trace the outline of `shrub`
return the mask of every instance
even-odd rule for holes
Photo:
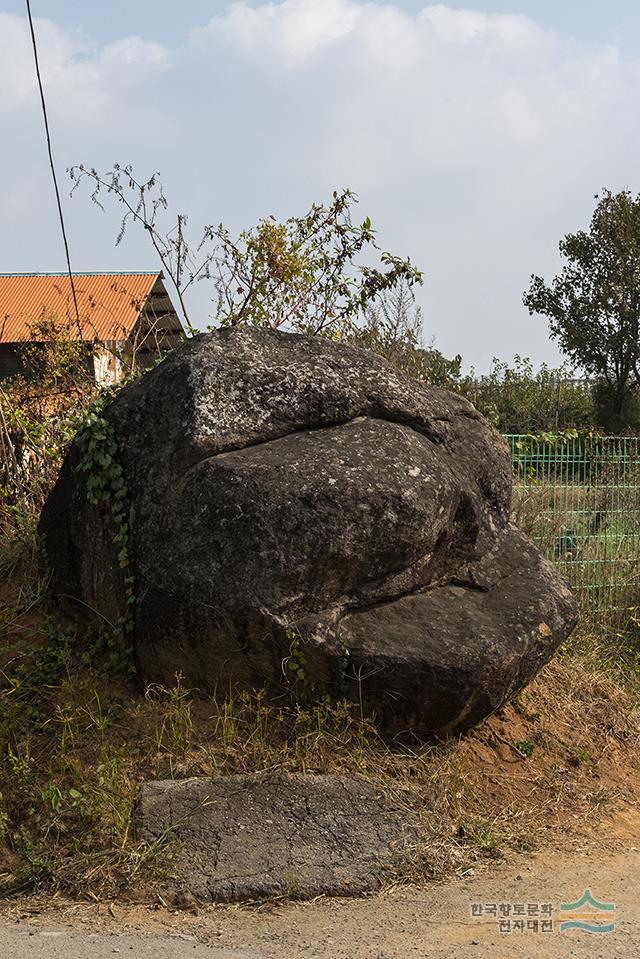
[[[516,355],[512,366],[494,357],[489,374],[476,377],[473,372],[461,381],[458,388],[501,432],[515,434],[545,432],[560,432],[570,429],[588,428],[594,425],[594,408],[592,388],[587,381],[575,377],[575,372],[567,363],[555,369],[543,363],[536,373],[530,359]]]

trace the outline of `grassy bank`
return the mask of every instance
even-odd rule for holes
[[[288,698],[268,703],[262,694],[222,694],[215,699],[201,699],[177,677],[173,688],[138,688],[132,675],[113,660],[108,639],[71,622],[49,607],[33,541],[24,534],[4,543],[3,619],[0,646],[0,838],[0,883],[4,896],[55,887],[72,894],[125,895],[164,868],[171,851],[171,837],[152,848],[138,842],[132,827],[132,811],[140,784],[146,779],[286,771],[354,773],[374,780],[422,815],[423,841],[415,853],[412,879],[464,870],[477,861],[554,842],[581,841],[631,799],[640,783],[638,669],[632,645],[600,640],[583,630],[515,701],[469,736],[440,743],[403,745],[385,743],[355,703],[337,702],[304,709]]]

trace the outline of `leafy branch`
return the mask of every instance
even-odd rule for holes
[[[407,259],[381,250],[369,216],[360,225],[353,222],[353,209],[359,198],[351,191],[334,192],[330,204],[314,204],[305,215],[278,222],[272,216],[260,220],[256,227],[242,232],[236,240],[223,224],[206,226],[196,244],[187,239],[188,216],[179,213],[165,233],[161,222],[169,207],[158,172],[145,181],[135,177],[132,166],[116,164],[104,175],[80,165],[69,169],[74,192],[83,181],[91,181],[91,199],[104,211],[103,196],[113,197],[125,210],[115,244],[121,243],[130,222],[138,223],[147,233],[164,271],[172,284],[187,325],[193,333],[185,297],[195,282],[204,280],[213,283],[214,325],[229,326],[242,324],[334,336],[344,335],[375,300],[402,282],[409,288],[422,283],[422,273]]]

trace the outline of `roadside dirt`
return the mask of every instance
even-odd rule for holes
[[[620,820],[615,852],[603,852],[589,841],[571,853],[552,852],[514,856],[507,862],[486,866],[480,872],[440,883],[391,889],[369,898],[354,900],[322,899],[307,903],[269,903],[258,906],[220,906],[171,912],[159,904],[128,906],[106,903],[73,903],[58,899],[36,899],[0,906],[0,954],[18,958],[100,959],[117,952],[174,959],[211,956],[220,959],[408,959],[469,959],[486,956],[492,959],[568,959],[636,959],[640,952],[640,853],[632,841],[640,825],[638,809],[629,809]],[[600,902],[615,904],[615,929],[612,933],[560,932],[559,903],[577,901],[588,888]],[[500,931],[495,917],[472,917],[472,906],[495,904],[509,906],[551,904],[553,931]]]

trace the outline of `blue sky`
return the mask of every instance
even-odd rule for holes
[[[557,244],[562,234],[588,224],[594,194],[603,187],[640,189],[640,11],[632,2],[470,0],[465,4],[428,5],[421,0],[370,3],[360,0],[283,0],[233,4],[228,0],[173,3],[33,0],[58,171],[80,162],[106,170],[115,161],[132,162],[141,175],[160,169],[174,207],[189,213],[192,227],[221,220],[237,231],[272,213],[279,217],[301,212],[344,185],[361,195],[361,213],[372,217],[384,248],[413,258],[427,274],[421,296],[427,333],[446,354],[462,353],[467,363],[486,370],[493,356],[530,355],[536,362],[558,358],[542,318],[529,318],[520,301],[532,271],[548,275],[558,267]],[[5,134],[0,164],[3,187],[0,271],[59,270],[64,265],[48,173],[42,126],[22,2],[0,0],[0,121]],[[152,269],[156,264],[144,237],[131,232],[116,249],[117,210],[101,215],[85,194],[64,197],[74,269]],[[204,288],[199,288],[193,308],[203,326],[213,310]]]
[[[32,7],[35,15],[48,17],[67,27],[81,27],[91,36],[103,42],[115,40],[131,32],[169,44],[186,37],[192,26],[206,24],[213,15],[223,12],[228,6],[227,0],[187,0],[181,3],[146,0],[112,0],[102,3],[85,0],[33,0]],[[619,44],[636,50],[640,44],[640,25],[637,0],[519,0],[467,0],[468,2],[448,4],[453,8],[499,13],[528,15],[542,26],[582,40]],[[10,13],[22,14],[24,7],[24,0],[4,0],[0,5],[0,10]],[[397,6],[410,13],[415,13],[425,6],[424,0],[399,0]],[[251,6],[259,6],[259,0],[252,0]],[[386,0],[373,0],[381,6]]]

